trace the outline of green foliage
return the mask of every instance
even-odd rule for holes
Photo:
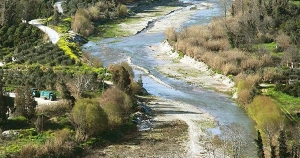
[[[28,122],[27,118],[23,116],[19,116],[17,117],[16,117],[9,119],[1,124],[1,128],[2,130],[15,129],[22,129],[27,128],[31,125]]]
[[[109,125],[111,129],[114,129],[118,127],[122,124],[126,122],[129,117],[130,111],[133,104],[130,96],[120,90],[116,88],[110,88],[105,91],[101,97],[101,101],[100,102],[102,107],[107,114],[108,116]]]
[[[99,134],[107,128],[107,126],[108,120],[107,115],[100,106],[98,102],[96,100],[88,99],[81,99],[76,102],[74,107],[72,110],[70,119],[74,124],[77,134],[77,138],[79,141],[83,141],[87,139],[90,136]],[[78,135],[78,134],[82,134],[80,135]],[[80,137],[83,136],[83,138]]]
[[[130,86],[131,82],[131,77],[129,73],[124,66],[120,65],[112,65],[109,69],[112,75],[112,80],[114,84],[118,88],[126,93],[131,95],[131,93],[132,91]]]
[[[33,47],[32,45],[26,44],[19,45],[14,51],[13,55],[16,60],[14,63],[21,64],[35,64],[35,63],[39,64],[52,66],[61,65],[73,65],[75,64],[75,60],[69,57],[69,55],[64,53],[64,50],[57,46],[58,45],[54,45],[51,43],[47,43],[43,44],[37,45]]]
[[[271,153],[270,158],[276,158],[276,146],[272,145],[270,145],[271,151],[270,150]]]
[[[279,91],[277,91],[273,88],[269,88],[266,94],[267,95],[271,97],[275,100],[277,101],[281,108],[286,109],[290,114],[296,118],[296,112],[298,112],[300,110],[299,107],[300,98],[297,98],[281,92]]]
[[[278,144],[278,152],[279,158],[285,158],[289,157],[289,154],[287,144],[287,139],[284,131],[282,129],[279,133],[278,142],[279,146]]]
[[[294,97],[300,97],[300,82],[298,82],[294,84],[277,84],[275,88],[276,91],[280,91]]]
[[[76,61],[80,60],[78,58],[78,52],[79,54],[78,50],[75,49],[73,49],[78,47],[74,46],[74,44],[67,42],[62,38],[58,41],[58,45],[60,49],[61,48],[65,53],[67,55],[72,59],[74,59]],[[75,64],[74,62],[73,64]]]
[[[258,49],[265,49],[269,52],[273,52],[277,49],[276,48],[277,43],[276,42],[273,42],[269,43],[263,43],[254,45],[255,48]]]
[[[37,103],[34,99],[34,97],[33,97],[29,87],[27,86],[26,86],[21,90],[22,89],[17,89],[16,93],[15,102],[15,106],[16,110],[14,114],[12,115],[17,116],[23,116],[30,120],[35,118],[35,109],[37,105]]]
[[[181,59],[183,58],[185,54],[183,52],[179,51],[178,52],[178,56],[179,54],[178,58]]]
[[[33,26],[23,23],[21,23],[21,24],[9,26],[8,25],[0,26],[0,49],[2,52],[0,56],[3,60],[7,57],[5,56],[9,57],[9,55],[12,51],[10,50],[14,49],[20,45],[26,45],[24,44],[31,45],[35,45],[39,42],[41,42],[42,32],[37,28]]]
[[[270,124],[270,122],[281,122],[284,120],[284,116],[281,112],[280,108],[272,98],[265,96],[256,96],[253,100],[253,102],[248,105],[246,110],[247,110],[248,115],[255,121],[259,130],[262,130],[266,124]]]

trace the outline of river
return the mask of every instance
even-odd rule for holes
[[[153,56],[153,52],[146,48],[152,45],[162,42],[165,38],[163,32],[153,33],[148,33],[144,31],[136,35],[128,37],[118,37],[105,39],[95,42],[89,42],[83,46],[83,50],[91,52],[94,55],[99,57],[103,62],[104,66],[108,66],[108,64],[117,63],[128,60],[129,57],[133,64],[146,69],[151,73],[148,73],[135,69],[135,76],[138,77],[140,73],[142,76],[144,86],[150,94],[167,99],[183,102],[200,108],[202,111],[210,113],[218,123],[220,125],[211,131],[218,134],[220,126],[228,125],[233,123],[238,125],[243,128],[243,132],[246,140],[247,140],[247,149],[253,153],[255,148],[253,139],[255,138],[254,125],[253,121],[247,116],[243,109],[238,106],[229,96],[206,89],[199,86],[190,84],[180,80],[168,77],[155,69],[165,62],[171,62],[169,61],[157,61]],[[186,20],[182,26],[186,27],[197,24],[204,25],[210,22],[211,19],[222,14],[222,9],[218,4],[219,0],[207,0],[205,1],[191,1],[194,3],[207,2],[213,4],[213,8],[198,11],[190,18]],[[150,78],[149,74],[154,75],[157,79]],[[158,80],[165,84],[156,81]]]

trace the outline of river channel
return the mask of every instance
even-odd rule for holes
[[[165,38],[163,32],[153,33],[147,33],[145,30],[140,33],[129,37],[118,37],[105,39],[95,42],[89,42],[83,46],[83,50],[91,52],[95,56],[99,57],[103,63],[104,66],[114,63],[119,63],[123,61],[127,61],[130,57],[132,64],[133,64],[146,69],[151,73],[146,73],[138,69],[134,70],[137,78],[141,73],[143,81],[143,84],[147,91],[152,95],[167,99],[186,103],[198,107],[203,111],[209,113],[213,116],[220,126],[228,125],[233,123],[238,125],[243,128],[243,132],[247,141],[248,146],[247,148],[255,153],[253,150],[255,148],[253,140],[255,138],[254,125],[253,121],[246,115],[243,109],[238,106],[230,96],[209,90],[196,85],[190,84],[184,81],[172,78],[163,74],[155,69],[166,62],[173,62],[171,61],[157,61],[153,56],[153,52],[146,48],[152,45],[162,42]],[[202,25],[208,24],[213,17],[220,16],[222,13],[222,9],[218,4],[220,0],[207,0],[205,1],[188,1],[195,3],[201,3],[205,2],[213,4],[213,8],[196,11],[191,18],[187,19],[182,26],[186,27],[197,24]],[[212,131],[216,133],[220,132],[218,127]],[[149,74],[153,75],[156,79],[149,76]],[[162,81],[165,84],[161,84]]]

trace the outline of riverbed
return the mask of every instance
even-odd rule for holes
[[[179,30],[192,25],[206,25],[214,17],[222,15],[222,9],[218,4],[219,0],[208,0],[206,1],[189,1],[192,5],[178,9],[170,14],[161,17],[155,21],[148,27],[139,33],[128,37],[116,37],[88,43],[83,46],[83,50],[91,52],[95,56],[99,57],[106,68],[110,64],[124,62],[129,62],[133,65],[136,79],[142,74],[143,84],[147,91],[154,96],[179,103],[182,103],[182,106],[188,105],[199,109],[203,112],[208,113],[214,118],[216,127],[208,130],[213,134],[222,134],[221,127],[232,124],[239,126],[242,133],[247,144],[247,150],[253,154],[255,147],[253,142],[254,136],[254,123],[247,115],[243,109],[237,105],[230,95],[218,92],[208,86],[203,86],[204,84],[192,82],[176,76],[168,74],[161,70],[163,68],[172,69],[172,67],[166,68],[166,65],[181,65],[183,68],[175,67],[173,72],[186,71],[186,79],[193,76],[188,76],[188,72],[197,71],[192,66],[181,63],[177,60],[168,56],[163,56],[165,52],[158,52],[157,47],[164,42],[165,38],[163,31],[169,27],[174,27]],[[210,76],[203,69],[203,73],[199,71],[198,76],[203,82],[214,79],[206,77]],[[198,9],[190,10],[196,5]],[[221,81],[219,86],[224,86]],[[125,26],[129,29],[131,27]]]

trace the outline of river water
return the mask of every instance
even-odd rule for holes
[[[143,85],[150,94],[167,99],[178,101],[193,105],[200,108],[202,111],[210,113],[215,119],[218,122],[219,126],[211,130],[214,134],[221,132],[219,129],[220,126],[228,125],[233,123],[241,127],[247,143],[247,150],[253,154],[255,148],[253,140],[255,138],[254,125],[253,121],[246,115],[243,109],[239,107],[229,96],[205,89],[199,86],[189,84],[184,81],[171,78],[157,71],[156,68],[160,65],[165,64],[161,61],[156,61],[152,55],[152,52],[147,49],[145,49],[151,45],[156,44],[165,40],[164,32],[152,33],[146,33],[144,30],[143,32],[130,37],[110,38],[95,42],[89,42],[83,46],[83,50],[91,52],[94,55],[99,57],[105,66],[115,63],[119,63],[130,58],[133,64],[146,69],[150,72],[150,74],[156,77],[155,81],[149,74],[139,70],[134,70],[136,78],[140,74],[142,75]],[[213,8],[198,11],[181,26],[185,27],[197,24],[204,25],[210,22],[211,19],[222,14],[222,9],[218,4],[220,0],[208,0],[204,1],[188,1],[194,3],[207,2],[213,4]],[[156,81],[159,80],[165,84]]]

